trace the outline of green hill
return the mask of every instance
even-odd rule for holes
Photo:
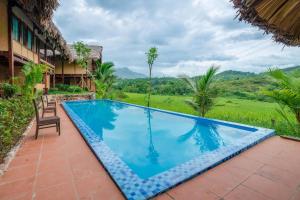
[[[276,88],[276,84],[272,80],[267,74],[266,72],[257,74],[249,72],[245,72],[229,70],[220,73],[216,75],[216,80],[213,85],[214,89],[219,96],[224,97],[231,97],[245,99],[253,99],[263,101],[271,101],[262,94],[262,91],[267,90],[271,90]],[[182,79],[176,78],[168,77],[170,78],[154,78],[152,82],[153,94],[166,95],[191,95],[192,91],[186,84]],[[115,86],[115,88],[123,90],[124,92],[141,93],[147,93],[147,78],[141,78],[139,79],[129,79],[118,80]],[[282,69],[287,73],[295,73],[300,71],[300,66],[295,66],[297,67],[293,67]]]

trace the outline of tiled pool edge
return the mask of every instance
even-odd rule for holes
[[[63,108],[94,154],[112,178],[124,196],[129,199],[145,199],[153,197],[190,179],[208,170],[233,157],[260,142],[274,135],[274,131],[270,132],[270,129],[260,129],[266,131],[260,133],[261,138],[257,139],[257,135],[252,134],[252,137],[248,137],[247,140],[239,145],[230,146],[229,148],[223,148],[205,155],[203,157],[195,159],[152,177],[146,180],[139,179],[127,166],[120,158],[116,157],[103,142],[98,145],[92,145],[93,141],[89,141],[85,135],[93,134],[93,131],[89,129],[81,119],[64,103],[62,105]]]
[[[86,139],[82,133],[80,129],[76,124],[74,120],[72,118],[69,113],[66,109],[64,105],[65,105],[63,101],[60,105],[72,123],[77,130],[80,134],[80,135],[88,146],[96,158],[102,166],[104,169],[108,174],[112,180],[118,188],[124,197],[127,198],[126,195],[119,186],[117,182],[114,179],[105,166],[97,155],[93,148],[92,147]],[[70,101],[74,101],[76,100],[72,100]]]

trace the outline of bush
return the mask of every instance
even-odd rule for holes
[[[74,93],[79,93],[84,91],[85,90],[80,87],[75,85],[58,84],[57,83],[56,87],[59,91],[62,91]]]
[[[3,91],[3,94],[4,98],[7,98],[5,99],[13,97],[17,92],[18,88],[16,85],[14,85],[7,83],[2,83],[4,84],[0,84],[2,85],[0,86]]]
[[[74,93],[77,92],[75,93],[79,92],[82,92],[82,88],[78,86],[76,86],[72,85],[68,87],[66,91]]]
[[[67,90],[69,87],[69,85],[63,84],[57,84],[56,87],[57,89],[63,91],[67,91]]]
[[[128,95],[121,90],[115,90],[114,93],[115,93],[115,97],[118,99],[124,99],[128,97]]]
[[[19,140],[24,130],[28,123],[33,117],[33,107],[31,99],[23,97],[16,97],[8,100],[4,99],[0,100],[0,163],[6,154]]]

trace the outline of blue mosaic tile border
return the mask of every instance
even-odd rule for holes
[[[150,198],[171,188],[225,161],[269,137],[273,136],[274,132],[273,130],[249,126],[234,123],[230,123],[219,120],[211,120],[238,128],[247,129],[252,128],[256,131],[240,140],[238,145],[226,146],[205,154],[200,157],[194,159],[161,173],[147,179],[141,179],[101,140],[97,136],[92,129],[90,129],[72,109],[68,106],[68,102],[63,102],[62,105],[68,115],[78,129],[82,136],[90,147],[93,152],[108,172],[120,189],[126,198],[130,200],[141,200]],[[195,116],[161,110],[157,109],[152,109],[160,111],[183,116],[196,118]],[[124,104],[140,107],[144,107],[126,103]],[[78,103],[87,101],[75,101]],[[201,118],[204,120],[210,120],[210,119]],[[92,101],[96,100],[87,100]]]

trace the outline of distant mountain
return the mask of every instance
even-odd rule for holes
[[[300,70],[300,66],[296,66],[294,67],[290,67],[282,69],[283,71],[288,73]]]
[[[221,80],[237,80],[243,78],[257,76],[257,74],[250,72],[245,72],[230,70],[226,70],[228,71],[224,71],[216,75],[216,79]]]
[[[131,79],[142,78],[146,78],[146,75],[139,73],[133,71],[128,68],[116,68],[115,74],[118,78],[125,79]]]

